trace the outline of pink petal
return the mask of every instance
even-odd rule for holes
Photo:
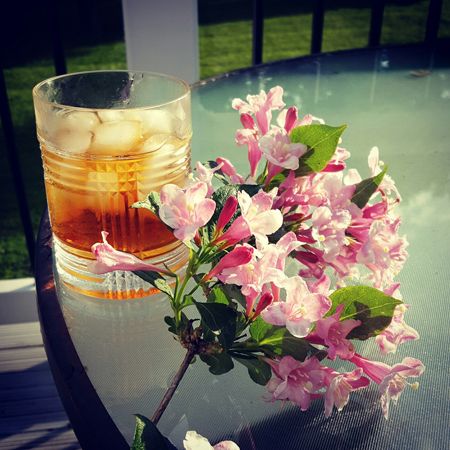
[[[221,232],[224,228],[231,220],[237,210],[238,202],[237,198],[233,196],[227,197],[227,199],[219,216],[217,223],[216,231]]]
[[[252,260],[254,248],[250,246],[239,246],[235,247],[232,251],[224,256],[218,263],[209,273],[205,278],[205,280],[209,279],[223,271],[224,269],[236,267],[246,264]]]
[[[232,441],[223,441],[213,446],[214,450],[237,450],[241,449],[237,446],[237,444]]]
[[[119,251],[113,248],[107,241],[108,232],[102,231],[101,235],[102,235],[103,242],[94,244],[92,247],[92,252],[96,258],[96,261],[88,263],[88,270],[96,274],[105,274],[116,270],[133,271],[141,270],[144,271],[155,271],[155,272],[168,274],[169,272],[164,269],[144,262],[131,254]]]
[[[285,130],[289,133],[291,131],[294,126],[298,116],[298,112],[297,108],[295,106],[291,107],[287,110],[285,122],[284,126]]]

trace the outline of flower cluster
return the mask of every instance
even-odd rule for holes
[[[394,280],[407,259],[407,239],[399,233],[400,221],[395,209],[401,198],[375,146],[370,152],[368,160],[369,178],[363,179],[355,169],[347,169],[348,151],[342,147],[341,136],[346,126],[333,127],[310,115],[299,117],[297,107],[285,108],[282,87],[276,86],[268,92],[233,100],[232,107],[239,112],[242,126],[236,133],[236,143],[247,151],[250,170],[247,176],[239,174],[228,159],[221,157],[203,164],[198,163],[190,185],[184,188],[167,184],[145,204],[192,250],[185,278],[176,280],[174,293],[168,284],[161,289],[162,275],[173,276],[167,269],[160,270],[113,249],[105,242],[94,246],[97,268],[146,271],[159,274],[158,288],[168,294],[174,314],[170,329],[193,355],[198,354],[216,375],[232,369],[234,361],[244,363],[254,381],[267,387],[267,400],[292,401],[305,411],[313,399],[323,398],[325,415],[331,415],[333,408],[340,410],[347,404],[351,392],[365,388],[373,380],[379,387],[382,411],[387,419],[391,399],[395,402],[406,386],[416,387],[417,383],[408,383],[407,378],[420,376],[425,368],[418,359],[407,358],[391,367],[360,355],[352,341],[374,338],[382,353],[395,352],[399,344],[419,338],[417,332],[404,322],[407,306],[400,301],[399,284]],[[326,360],[346,360],[355,367],[351,372],[337,372],[326,365]],[[196,308],[201,324],[194,329],[195,319],[188,319],[184,312],[187,307]],[[208,298],[208,302],[194,300],[200,287]],[[206,264],[211,265],[207,273],[197,273]],[[190,279],[195,280],[193,288],[185,293]],[[274,111],[278,111],[276,125],[271,122]]]

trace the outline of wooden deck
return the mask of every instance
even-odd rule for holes
[[[0,325],[0,449],[13,449],[17,450],[34,449],[73,450],[81,448],[73,432],[58,395],[47,361],[38,322]]]

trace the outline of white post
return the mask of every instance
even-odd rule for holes
[[[190,83],[199,80],[198,21],[197,0],[122,0],[126,48],[128,69],[158,72],[173,75],[183,79]]]

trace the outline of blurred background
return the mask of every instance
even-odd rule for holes
[[[54,75],[51,40],[52,30],[48,16],[49,10],[45,2],[12,2],[2,6],[3,18],[1,30],[1,62],[4,72],[20,162],[33,225],[35,232],[45,204],[45,196],[39,148],[35,136],[34,117],[31,90],[36,83]],[[123,69],[127,68],[122,7],[122,0],[59,0],[58,18],[61,28],[61,37],[69,72],[99,69]],[[252,0],[198,0],[198,30],[200,79],[252,65]],[[310,54],[313,0],[264,0],[264,22],[263,63]],[[0,280],[30,276],[29,260],[11,173],[7,160],[3,133],[0,131],[0,163],[2,179],[0,194]],[[325,4],[324,28],[322,52],[366,47],[372,0],[327,0]],[[385,3],[381,45],[423,42],[428,12],[429,0],[390,0]],[[450,0],[443,0],[438,39],[450,39]]]

